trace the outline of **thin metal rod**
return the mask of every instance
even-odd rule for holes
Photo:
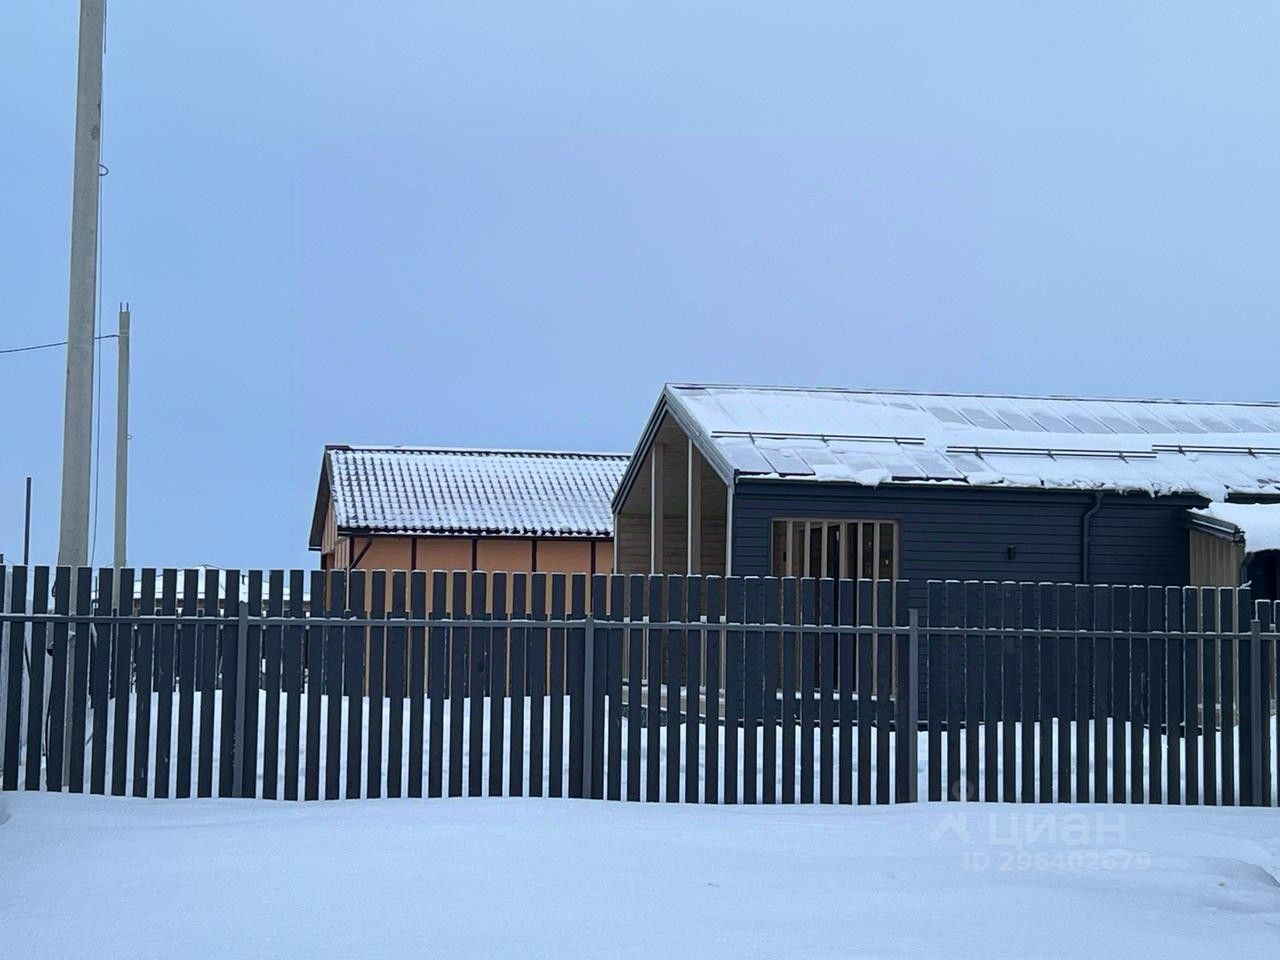
[[[375,627],[438,628],[473,627],[479,624],[493,628],[583,629],[586,624],[586,618],[484,620],[465,618],[415,619],[410,618],[328,617],[289,617],[249,616],[246,621],[253,626],[281,626],[323,628]],[[754,632],[805,632],[859,636],[888,635],[909,635],[910,625],[879,626],[764,622],[751,624],[697,621],[674,621],[624,620],[615,622],[618,629],[687,630],[721,634],[746,628]],[[938,627],[920,624],[916,627],[921,632],[951,637],[1061,637],[1080,636],[1123,639],[1194,639],[1205,635],[1198,632],[1110,630],[1085,629],[1079,630],[997,627]],[[180,623],[194,625],[238,621],[237,617],[176,615],[151,615],[0,613],[0,622],[143,625]],[[1211,632],[1212,639],[1247,639],[1251,634],[1246,631]],[[1265,638],[1280,636],[1280,632],[1263,632]]]
[[[24,534],[23,541],[23,565],[30,564],[30,540],[32,493],[32,478],[28,475],[25,480]]]

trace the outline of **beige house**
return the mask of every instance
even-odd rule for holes
[[[322,569],[505,571],[509,572],[608,573],[613,570],[613,520],[610,501],[629,459],[626,455],[563,452],[330,445],[325,449],[312,521],[310,548],[319,552]]]

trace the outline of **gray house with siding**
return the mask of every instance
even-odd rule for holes
[[[1267,532],[1280,523],[1280,403],[1227,403],[914,393],[844,389],[669,384],[663,389],[614,497],[615,571],[907,579],[920,587],[931,578],[1171,585],[1236,585],[1275,555]],[[1250,545],[1250,526],[1261,532],[1257,550]]]

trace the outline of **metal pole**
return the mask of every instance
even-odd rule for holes
[[[126,303],[119,310],[117,350],[118,354],[115,471],[114,538],[114,555],[113,564],[117,572],[126,565],[127,530],[128,449],[130,354],[130,326],[131,314]]]
[[[30,559],[30,536],[32,493],[32,478],[28,475],[25,480],[24,538],[23,543],[23,565],[29,565]]]
[[[93,393],[94,331],[103,49],[105,0],[81,0],[80,14],[69,284],[69,300],[60,523],[58,565],[83,566],[88,560]]]

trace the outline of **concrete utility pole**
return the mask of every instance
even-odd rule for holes
[[[114,541],[113,566],[118,570],[126,566],[127,528],[129,378],[130,350],[130,322],[131,316],[128,304],[123,304],[119,312],[117,349],[118,359],[115,470]]]
[[[60,525],[58,564],[77,566],[88,563],[93,393],[95,291],[99,209],[98,204],[104,25],[104,0],[81,0],[80,14],[69,286],[69,300]]]

